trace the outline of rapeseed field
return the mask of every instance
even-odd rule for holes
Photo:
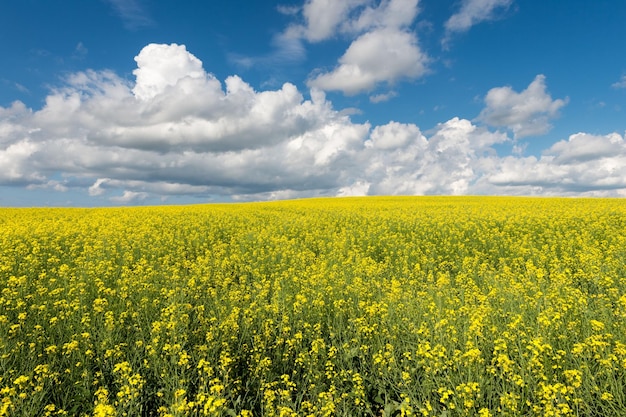
[[[626,201],[617,199],[563,199],[472,197],[377,198],[319,199],[283,202],[162,207],[83,209],[0,209],[0,416],[600,416],[626,416]]]

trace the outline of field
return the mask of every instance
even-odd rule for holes
[[[316,199],[284,202],[161,207],[86,209],[0,209],[0,416],[417,416],[626,416],[626,201],[617,199],[559,199],[459,197]]]

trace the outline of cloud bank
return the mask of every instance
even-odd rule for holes
[[[394,122],[376,126],[352,122],[346,114],[334,108],[320,89],[313,86],[307,97],[289,82],[275,90],[257,91],[236,75],[221,81],[203,68],[202,62],[181,45],[147,45],[136,57],[135,82],[130,82],[109,71],[84,71],[67,76],[64,85],[50,92],[42,108],[34,111],[18,101],[0,111],[0,185],[83,192],[99,204],[106,199],[117,205],[175,196],[196,196],[203,202],[212,198],[231,198],[237,200],[284,198],[328,195],[419,194],[499,194],[626,195],[626,145],[624,136],[613,132],[606,135],[574,134],[546,149],[540,157],[499,156],[495,146],[514,146],[517,140],[492,127],[506,127],[518,137],[547,130],[549,120],[565,104],[565,100],[554,100],[545,92],[545,78],[540,75],[520,94],[507,87],[493,88],[485,97],[486,107],[475,122],[455,117],[424,133],[417,125]],[[362,16],[351,24],[369,26],[379,18]]]

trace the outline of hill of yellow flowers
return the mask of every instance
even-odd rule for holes
[[[495,197],[371,197],[315,199],[283,202],[128,208],[68,209],[0,209],[0,416],[494,416],[626,416],[626,201],[618,199],[507,198]]]

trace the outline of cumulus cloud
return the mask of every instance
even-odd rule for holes
[[[510,86],[492,88],[485,97],[486,106],[479,115],[478,119],[492,126],[510,128],[514,133],[516,138],[547,133],[551,127],[550,120],[558,116],[558,111],[567,104],[569,98],[553,100],[546,91],[545,76],[540,74],[536,76],[529,86],[523,91],[517,94]]]
[[[338,190],[337,195],[339,197],[347,197],[364,196],[368,195],[368,192],[371,184],[368,182],[359,180],[350,185],[342,187]]]
[[[597,136],[580,133],[549,148],[540,158],[517,156],[498,157],[494,144],[515,145],[505,132],[493,131],[465,119],[453,118],[424,133],[416,124],[392,122],[377,126],[353,122],[345,112],[335,109],[321,90],[312,89],[307,98],[291,83],[274,90],[257,91],[238,76],[228,77],[223,83],[205,70],[200,61],[180,45],[149,45],[138,54],[134,84],[109,71],[85,71],[66,76],[65,84],[51,91],[41,109],[33,111],[19,101],[0,109],[0,185],[80,192],[98,205],[107,200],[114,204],[132,204],[178,196],[196,197],[207,200],[213,196],[238,200],[286,198],[326,195],[423,194],[597,193],[614,194],[626,192],[626,146],[622,135]],[[513,126],[536,117],[537,109],[548,114],[556,106],[550,98],[542,105],[530,105],[533,111],[520,111],[528,117],[513,118],[504,110],[499,118],[487,112],[486,120]],[[491,102],[489,109],[512,109],[524,94],[534,97],[543,95],[505,90],[499,107]]]
[[[341,28],[343,32],[354,33],[360,33],[378,28],[405,28],[411,25],[415,19],[418,13],[418,0],[384,0],[379,2],[377,6],[373,7],[371,5],[366,7],[353,19],[345,21]]]
[[[308,0],[302,9],[303,24],[295,24],[288,27],[281,36],[286,39],[303,39],[309,42],[320,42],[340,35],[351,39],[351,44],[339,60],[338,65],[330,71],[318,70],[311,74],[307,86],[328,90],[337,90],[349,95],[372,90],[381,83],[393,83],[402,79],[417,79],[426,73],[429,60],[426,54],[420,49],[416,35],[410,28],[418,13],[418,0],[383,0],[376,2],[357,0],[330,1],[326,0]]]
[[[1,160],[7,167],[0,178],[1,183],[45,182],[50,176],[60,172],[67,178],[68,186],[83,186],[86,177],[92,179],[86,190],[93,197],[106,195],[116,187],[136,193],[145,192],[164,195],[258,193],[284,189],[309,190],[314,185],[326,190],[336,187],[341,178],[342,162],[367,136],[369,124],[352,124],[348,117],[333,109],[322,92],[313,89],[307,101],[292,84],[284,84],[281,89],[257,92],[238,76],[228,77],[223,84],[202,68],[202,63],[182,46],[175,45],[149,45],[137,55],[136,83],[132,85],[111,72],[86,71],[68,76],[65,85],[52,91],[42,109],[34,112],[18,102],[7,108],[0,108]],[[145,195],[127,193],[124,198],[130,201]]]
[[[168,88],[185,79],[189,79],[190,88],[193,84],[193,80],[205,81],[206,74],[202,67],[202,62],[187,51],[185,45],[178,45],[150,44],[142,49],[139,55],[135,57],[137,68],[133,72],[136,78],[136,84],[132,91],[135,96],[143,100],[149,100],[162,93]]]
[[[354,36],[376,28],[391,27],[399,28],[411,25],[418,13],[418,0],[307,0],[301,10],[304,24],[291,24],[284,33],[300,37],[310,42],[320,42],[339,35]]]
[[[302,14],[305,20],[305,25],[292,26],[290,30],[298,33],[310,42],[318,42],[334,36],[341,23],[345,21],[350,12],[357,7],[367,2],[364,0],[307,0],[302,9]]]
[[[427,59],[417,46],[415,37],[410,33],[395,29],[385,28],[368,32],[356,39],[340,59],[339,66],[330,72],[320,74],[309,80],[307,84],[311,87],[315,87],[325,90],[338,90],[350,95],[365,91],[370,91],[382,82],[392,83],[403,78],[417,78],[425,73]]]
[[[546,151],[545,154],[553,157],[555,161],[560,164],[569,164],[582,162],[586,162],[611,158],[617,155],[624,154],[624,140],[619,134],[615,133],[603,136],[593,135],[582,133],[578,133],[570,136],[568,141],[559,141]]]
[[[23,140],[16,143],[9,144],[6,148],[0,150],[0,164],[3,168],[0,172],[0,183],[24,186],[22,185],[37,184],[45,182],[45,177],[36,172],[34,172],[29,168],[31,158],[38,149],[36,144],[29,140]]]
[[[474,125],[468,120],[454,118],[437,126],[428,138],[416,125],[393,122],[374,128],[364,145],[365,149],[360,155],[362,166],[366,167],[363,178],[356,181],[355,185],[367,181],[369,194],[395,195],[400,194],[412,195],[433,194],[462,194],[470,192],[471,184],[482,175],[483,159],[491,157],[492,152],[491,145],[508,141],[507,136],[501,133],[493,133]]]
[[[471,27],[484,21],[492,20],[497,17],[499,11],[508,9],[514,0],[462,0],[459,11],[451,16],[445,23],[445,28],[446,34],[444,40],[444,45],[449,39],[453,33],[459,33],[468,31]]]
[[[225,151],[260,147],[279,142],[290,136],[314,127],[319,121],[334,114],[323,96],[314,94],[315,100],[305,100],[293,84],[285,84],[278,90],[257,92],[238,76],[228,77],[223,84],[202,68],[202,63],[181,45],[147,45],[136,58],[139,67],[134,71],[136,82],[132,87],[113,73],[88,71],[70,76],[65,87],[48,96],[44,108],[34,116],[38,122],[46,126],[47,133],[81,136],[84,140],[94,144],[166,152],[176,149],[198,151]]]

